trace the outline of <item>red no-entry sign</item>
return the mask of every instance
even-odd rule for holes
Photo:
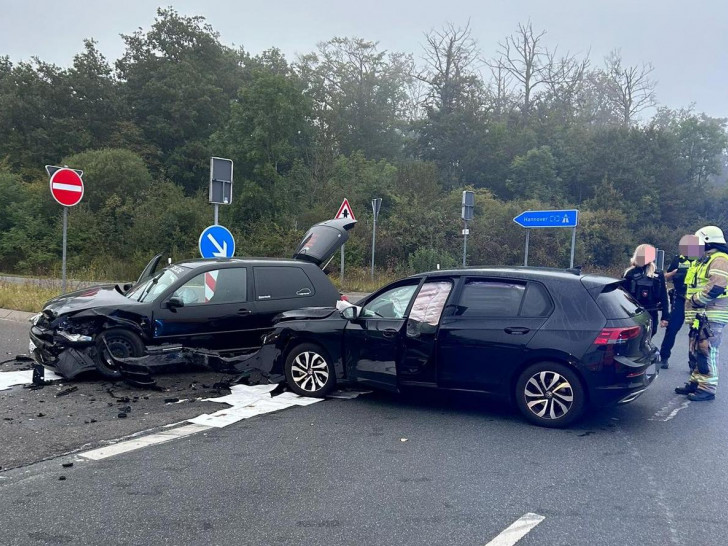
[[[68,207],[76,205],[81,201],[84,191],[84,186],[81,177],[75,170],[68,168],[60,168],[54,172],[50,178],[50,187],[52,195],[57,202],[62,205]]]

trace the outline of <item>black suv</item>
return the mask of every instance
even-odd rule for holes
[[[338,381],[350,381],[390,390],[408,386],[485,392],[515,403],[526,418],[539,425],[555,427],[567,425],[580,416],[587,405],[598,406],[632,401],[647,388],[657,374],[657,352],[650,340],[650,317],[620,286],[621,280],[569,271],[535,268],[492,268],[428,272],[390,284],[351,307],[341,310],[302,310],[285,313],[274,331],[267,336],[259,357],[262,363],[269,359],[272,371],[285,374],[289,387],[301,395],[322,396]]]
[[[315,225],[308,231],[291,260],[273,259],[207,259],[191,260],[171,265],[155,274],[162,255],[156,255],[133,286],[103,285],[59,296],[45,304],[43,311],[31,319],[30,352],[36,361],[69,378],[94,368],[107,377],[119,377],[119,372],[110,360],[102,357],[106,345],[115,357],[143,356],[146,346],[173,345],[214,350],[232,354],[258,349],[262,335],[271,330],[274,317],[282,312],[302,307],[335,305],[341,295],[320,268],[348,238],[348,232],[356,223],[350,220],[332,220]]]

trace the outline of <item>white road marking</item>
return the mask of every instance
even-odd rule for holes
[[[163,443],[175,439],[180,438],[208,430],[212,427],[202,425],[191,424],[185,426],[160,432],[150,435],[121,442],[79,454],[81,457],[92,460],[100,460],[153,445]]]
[[[546,518],[545,517],[534,513],[527,513],[512,524],[487,544],[486,546],[513,546],[537,525]]]
[[[231,387],[231,394],[217,398],[205,399],[209,401],[228,404],[233,407],[210,414],[204,414],[192,419],[187,420],[190,424],[176,428],[166,428],[175,425],[167,425],[165,430],[149,435],[123,441],[79,454],[81,458],[99,460],[140,449],[213,429],[227,426],[243,419],[288,408],[294,406],[306,406],[323,400],[318,398],[303,397],[291,392],[286,392],[274,397],[269,394],[279,385],[259,385],[255,386],[235,385]]]
[[[690,403],[690,401],[685,399],[683,396],[679,395],[672,399],[669,403],[655,413],[652,417],[647,420],[652,421],[659,421],[666,422],[673,419],[679,411],[686,408]]]
[[[32,382],[33,370],[26,370],[24,371],[20,371],[0,372],[0,390],[5,390],[9,389],[13,386],[18,385],[31,384]],[[53,380],[62,379],[62,377],[49,370],[44,370],[44,379],[48,381]]]
[[[52,185],[53,189],[63,190],[81,193],[83,191],[81,186],[77,185],[54,182]]]

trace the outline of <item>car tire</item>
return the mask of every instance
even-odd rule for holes
[[[335,370],[331,359],[320,346],[310,343],[306,343],[295,346],[287,355],[284,372],[289,388],[299,395],[313,397],[324,397],[336,385]]]
[[[144,356],[145,350],[145,346],[141,339],[135,334],[126,330],[117,328],[113,328],[102,333],[97,339],[96,366],[98,372],[106,378],[115,379],[121,377],[121,373],[116,369],[112,362],[108,361],[106,355],[107,347],[115,357],[124,358]]]
[[[528,421],[539,426],[554,428],[566,427],[582,416],[586,405],[586,400],[584,388],[576,372],[565,365],[553,362],[542,362],[530,366],[521,373],[516,383],[515,396],[516,404],[521,412]]]

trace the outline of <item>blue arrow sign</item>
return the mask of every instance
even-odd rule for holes
[[[234,239],[230,231],[222,225],[213,225],[206,228],[202,233],[199,239],[199,250],[203,258],[228,258],[233,256],[235,251],[235,244]]]
[[[577,226],[578,220],[578,210],[544,210],[540,211],[525,211],[513,219],[514,222],[525,228],[556,228],[560,227],[567,228],[573,228]]]

